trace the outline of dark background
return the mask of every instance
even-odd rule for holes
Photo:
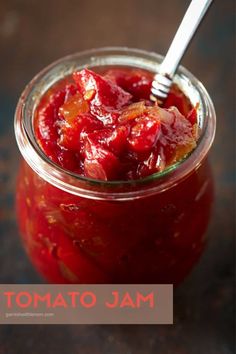
[[[234,38],[235,20],[235,0],[215,0],[207,16],[182,63],[201,80],[208,90],[214,102],[218,120],[216,139],[210,154],[215,179],[216,195],[214,211],[208,233],[210,241],[201,261],[185,282],[175,292],[175,305],[174,310],[175,324],[171,326],[10,326],[0,326],[0,354],[58,354],[62,353],[123,354],[143,353],[178,354],[234,354],[234,306],[235,302],[234,283],[235,225],[234,170],[235,106]],[[183,0],[141,0],[121,0],[117,1],[107,0],[88,1],[78,0],[0,0],[0,254],[0,283],[36,283],[41,281],[29,263],[20,243],[14,214],[14,186],[20,156],[15,142],[13,130],[13,116],[18,96],[28,81],[43,67],[56,59],[70,53],[94,47],[109,46],[127,46],[141,48],[165,54],[169,44],[189,1]]]

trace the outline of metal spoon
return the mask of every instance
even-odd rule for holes
[[[175,36],[163,61],[160,66],[159,73],[156,74],[152,83],[151,93],[150,99],[154,101],[159,101],[161,104],[165,99],[169,92],[175,72],[190,42],[206,12],[210,5],[213,0],[192,0],[178,29]]]

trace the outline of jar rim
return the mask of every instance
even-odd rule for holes
[[[198,102],[198,123],[201,127],[201,134],[195,149],[179,161],[160,172],[150,175],[141,179],[124,181],[104,181],[88,178],[64,169],[48,158],[35,139],[33,125],[34,112],[41,97],[56,82],[76,70],[80,70],[85,67],[92,68],[98,66],[125,66],[143,68],[150,71],[157,72],[163,57],[158,54],[138,49],[123,47],[105,47],[85,51],[66,56],[52,63],[37,74],[26,87],[21,95],[16,108],[15,117],[15,133],[17,142],[22,155],[33,170],[49,183],[69,193],[94,199],[125,200],[141,198],[168,189],[186,176],[193,170],[198,168],[211,147],[215,135],[216,119],[214,107],[210,97],[202,83],[186,69],[180,65],[177,71],[174,81],[187,96],[194,106]]]

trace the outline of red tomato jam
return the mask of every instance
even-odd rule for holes
[[[163,108],[153,104],[149,98],[153,75],[142,70],[109,69],[101,75],[87,69],[81,71],[73,73],[73,77],[61,82],[46,93],[38,107],[36,114],[35,125],[36,136],[41,147],[47,156],[64,168],[84,176],[101,180],[132,180],[141,178],[163,170],[168,166],[180,160],[196,147],[197,133],[196,111],[181,91],[174,86]]]
[[[19,173],[17,194],[17,206],[20,229],[27,251],[33,263],[41,274],[50,282],[59,283],[170,283],[177,284],[184,279],[199,257],[205,244],[204,234],[209,220],[213,192],[211,174],[207,160],[199,168],[170,188],[159,193],[138,199],[120,201],[96,200],[70,194],[55,187],[43,179],[29,167],[27,163],[23,162]],[[197,141],[197,118],[196,110],[185,95],[174,85],[163,108],[149,101],[151,80],[154,74],[138,69],[113,68],[102,72],[102,76],[86,69],[76,73],[53,86],[42,98],[35,113],[35,133],[38,143],[49,158],[64,168],[86,177],[102,180],[135,180],[163,170],[172,164],[182,159],[195,148]]]

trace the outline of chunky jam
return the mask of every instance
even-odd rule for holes
[[[177,87],[173,88],[163,107],[150,101],[150,91],[153,74],[139,69],[122,69],[117,68],[107,70],[100,74],[87,69],[73,73],[72,77],[62,81],[48,91],[41,101],[36,113],[35,126],[36,136],[41,147],[47,156],[66,169],[87,177],[102,180],[131,180],[141,178],[163,170],[168,166],[182,159],[195,148],[197,137],[196,109],[192,107],[189,101]]]
[[[37,269],[49,282],[60,283],[169,283],[178,284],[189,272],[201,254],[205,244],[205,232],[208,224],[213,194],[211,173],[206,160],[197,170],[192,165],[192,171],[185,179],[179,180],[169,189],[142,198],[121,201],[89,199],[85,196],[73,195],[53,186],[38,175],[24,160],[18,177],[17,198],[17,210],[20,229],[26,250]],[[163,107],[158,106],[149,100],[151,82],[153,75],[145,71],[137,69],[111,68],[98,74],[86,69],[78,72],[56,84],[42,98],[35,113],[35,130],[38,143],[49,158],[64,168],[81,175],[100,180],[127,180],[138,179],[163,170],[168,166],[184,158],[196,145],[197,133],[196,110],[177,87],[173,87]],[[176,172],[183,168],[180,163]],[[88,188],[92,184],[87,180]]]

